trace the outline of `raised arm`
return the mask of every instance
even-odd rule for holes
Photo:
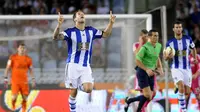
[[[116,15],[115,17],[112,13],[112,11],[110,11],[110,18],[109,23],[104,31],[103,36],[105,38],[111,35],[113,25],[115,21]]]
[[[56,40],[64,40],[64,36],[61,32],[60,34],[60,29],[62,24],[64,20],[63,16],[59,13],[61,12],[58,12],[59,15],[58,20],[58,24],[54,31],[53,35],[53,39]]]

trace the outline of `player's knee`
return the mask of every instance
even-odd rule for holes
[[[73,96],[71,97],[76,98],[77,94],[77,89],[71,89],[70,96]]]
[[[12,99],[13,101],[17,99],[17,95],[12,95]]]
[[[148,99],[151,100],[152,98],[152,96],[150,92],[146,92],[142,94]]]
[[[22,97],[23,101],[27,101],[27,97],[29,96],[26,95],[22,95]]]
[[[86,88],[83,90],[87,93],[91,93],[92,92],[92,88]]]
[[[190,95],[190,92],[189,91],[185,91],[185,95],[187,99]]]
[[[184,93],[184,85],[182,81],[180,81],[176,84],[178,85],[178,89],[180,93]]]
[[[84,90],[86,93],[91,93],[93,88],[93,85],[90,83],[85,83],[83,84]]]

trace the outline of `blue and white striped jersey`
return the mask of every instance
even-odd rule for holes
[[[62,32],[61,32],[64,36],[64,40],[67,42],[68,46],[68,57],[66,61],[68,63],[75,63],[83,65],[81,66],[86,66],[90,65],[92,53],[93,40],[96,39],[100,39],[102,36],[103,32],[94,28],[90,26],[86,26],[84,30],[80,30],[77,28],[76,27],[70,28],[67,29]]]
[[[190,65],[189,60],[190,49],[192,49],[196,46],[195,45],[193,42],[191,37],[186,35],[183,35],[182,39],[178,40],[175,37],[171,39],[167,42],[166,47],[170,47],[169,46],[175,49],[175,55],[172,61],[171,68],[175,68],[190,69]]]

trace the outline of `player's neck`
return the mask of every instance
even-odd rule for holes
[[[151,45],[155,47],[156,45],[156,43],[150,41],[150,43],[153,44]]]
[[[24,56],[24,54],[20,53],[16,53],[20,56]]]
[[[82,24],[77,24],[74,26],[80,30],[84,30],[85,28],[85,24],[84,23]]]
[[[175,34],[175,38],[179,40],[182,38],[182,34],[179,35]]]

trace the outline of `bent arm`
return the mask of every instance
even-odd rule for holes
[[[105,38],[110,36],[112,31],[112,28],[114,23],[110,21],[106,28],[103,32],[103,37]]]
[[[64,36],[61,32],[60,34],[60,28],[61,26],[62,25],[58,24],[54,31],[53,36],[53,40],[64,40]]]

